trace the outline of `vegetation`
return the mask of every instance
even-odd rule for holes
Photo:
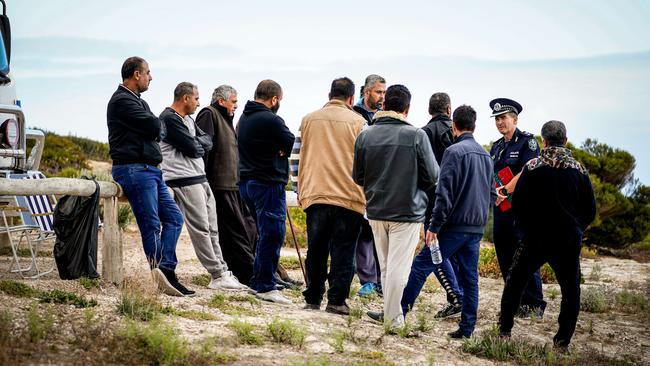
[[[77,294],[58,289],[53,289],[53,290],[46,292],[41,293],[39,296],[39,301],[43,303],[73,305],[79,308],[84,308],[97,306],[97,301],[93,299],[88,300],[83,296],[77,295]]]
[[[158,317],[163,311],[163,305],[159,302],[157,294],[146,290],[138,283],[131,280],[126,280],[118,300],[117,309],[117,313],[133,320],[150,321]]]
[[[240,344],[255,345],[262,345],[264,342],[264,337],[261,335],[255,332],[256,328],[254,325],[238,319],[235,319],[227,324],[227,327],[234,331],[237,339]]]
[[[286,319],[282,320],[278,318],[273,318],[273,320],[267,324],[267,331],[273,341],[277,343],[282,343],[302,347],[306,336],[306,329],[290,320]]]
[[[21,297],[25,298],[34,297],[38,295],[38,291],[31,287],[21,282],[10,280],[2,280],[0,283],[0,290],[8,295],[16,297]]]

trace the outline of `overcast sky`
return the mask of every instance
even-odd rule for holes
[[[240,111],[260,80],[272,77],[284,87],[284,97],[279,114],[295,132],[303,115],[324,105],[332,78],[350,76],[359,87],[368,73],[381,74],[391,84],[405,84],[414,95],[409,120],[418,127],[428,122],[427,101],[432,92],[448,91],[454,105],[471,104],[478,112],[476,138],[483,144],[500,137],[489,114],[488,102],[495,97],[512,97],[524,106],[519,128],[538,134],[543,122],[556,118],[566,122],[570,139],[578,145],[588,137],[630,151],[637,159],[636,177],[650,185],[650,118],[644,108],[650,104],[650,1],[478,1],[322,2],[312,5],[305,1],[119,1],[105,2],[66,0],[53,1],[9,0],[8,11],[13,27],[12,69],[29,124],[64,134],[71,134],[107,141],[106,104],[120,80],[119,71],[124,58],[138,54],[149,61],[154,80],[144,96],[156,114],[171,103],[173,87],[182,80],[198,84],[203,106],[208,103],[213,88],[227,82],[239,91]]]

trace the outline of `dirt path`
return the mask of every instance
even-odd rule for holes
[[[207,306],[207,301],[217,292],[193,285],[188,285],[197,291],[197,296],[192,298],[161,297],[162,302],[180,310],[194,310],[213,314],[217,320],[193,320],[169,315],[168,320],[187,339],[196,340],[211,336],[226,340],[233,337],[233,332],[225,325],[237,317],[262,328],[275,317],[292,319],[307,328],[307,335],[303,348],[266,343],[262,346],[231,346],[238,359],[234,364],[253,365],[319,364],[319,359],[334,364],[350,363],[375,358],[376,364],[415,365],[429,364],[450,365],[491,365],[495,362],[463,353],[459,350],[461,342],[449,340],[444,334],[456,329],[457,318],[434,321],[430,316],[427,322],[430,329],[413,338],[403,338],[396,335],[385,335],[382,327],[365,316],[348,326],[348,318],[319,311],[302,310],[303,302],[298,291],[285,291],[294,303],[288,306],[264,303],[238,315],[229,315]],[[581,312],[573,344],[575,351],[595,349],[613,357],[631,354],[643,364],[650,364],[650,333],[648,319],[612,310],[601,314]],[[623,289],[647,289],[649,285],[650,265],[627,260],[604,257],[582,260],[582,270],[587,282],[582,287],[598,286],[615,291]],[[517,319],[512,338],[522,337],[541,345],[549,343],[555,331],[561,296],[557,285],[543,285],[548,305],[545,316],[542,320]],[[97,313],[101,316],[114,316],[120,290],[109,284],[102,284],[100,289],[85,290],[77,281],[60,281],[56,272],[39,280],[23,282],[42,290],[58,288],[92,297],[98,301]],[[501,280],[480,278],[480,294],[477,332],[491,328],[496,323],[499,303],[503,285]],[[138,232],[129,229],[124,236],[124,269],[127,277],[138,279],[152,287]],[[188,236],[184,230],[177,247],[178,265],[177,272],[182,282],[189,284],[193,276],[206,273],[197,260]],[[441,289],[433,285],[428,292],[423,292],[418,307],[434,312],[444,305],[445,300]],[[0,307],[23,312],[29,308],[31,300],[11,297],[0,292]],[[381,298],[365,303],[356,296],[348,302],[352,308],[381,310]],[[0,257],[0,279],[18,279],[16,275],[8,273],[9,257]],[[336,337],[347,333],[347,339],[341,343],[343,352],[336,352]],[[284,249],[282,256],[295,256],[295,250]],[[299,269],[290,271],[294,279],[302,276]],[[55,358],[47,361],[56,364],[67,363]],[[417,322],[413,313],[407,321]]]

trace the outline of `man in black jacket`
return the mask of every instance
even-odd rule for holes
[[[475,129],[476,113],[472,107],[463,105],[454,110],[452,128],[456,142],[445,151],[442,161],[440,178],[436,190],[436,199],[431,221],[425,237],[426,244],[430,246],[433,241],[438,240],[443,260],[453,256],[457,257],[459,268],[459,281],[464,291],[459,329],[447,334],[453,338],[469,338],[475,329],[478,305],[478,262],[480,243],[488,217],[489,207],[496,198],[492,175],[492,160],[482,146],[475,141],[472,133]]]
[[[558,320],[559,328],[553,340],[556,347],[565,350],[568,346],[574,332],[580,308],[580,258],[582,234],[595,217],[596,212],[595,197],[588,173],[584,167],[574,159],[569,149],[565,147],[567,141],[565,125],[559,121],[549,121],[543,125],[541,132],[544,147],[539,158],[532,159],[524,167],[513,196],[514,220],[523,233],[522,243],[516,251],[510,271],[507,277],[501,301],[500,334],[509,338],[513,323],[513,319],[526,284],[531,275],[547,261],[555,273],[561,289],[562,299]]]
[[[437,266],[432,263],[431,252],[428,246],[424,245],[418,255],[414,258],[409,279],[402,298],[402,306],[404,313],[408,312],[412,307],[426,280],[432,271],[447,294],[447,305],[435,314],[434,318],[444,318],[461,312],[462,296],[462,289],[458,284],[458,263],[455,256],[445,260]],[[454,139],[451,126],[451,103],[448,94],[440,92],[432,95],[429,102],[429,112],[432,118],[423,129],[428,136],[437,164],[441,165],[444,151],[451,145]],[[425,216],[424,231],[428,229],[435,202],[435,188],[427,191],[427,196],[429,200]]]
[[[363,187],[366,199],[366,210],[375,241],[381,269],[384,294],[384,315],[373,312],[367,313],[372,319],[385,321],[386,326],[393,329],[404,326],[404,315],[400,304],[404,288],[407,282],[414,251],[418,243],[427,203],[426,191],[435,185],[438,173],[438,168],[425,132],[409,124],[406,119],[410,106],[411,94],[404,85],[393,85],[386,90],[385,111],[376,112],[373,125],[361,132],[356,141],[352,175],[355,182]]]
[[[295,137],[277,114],[282,98],[282,90],[279,84],[272,80],[263,80],[257,87],[255,94],[255,101],[248,101],[237,126],[237,137],[239,156],[240,193],[244,201],[255,215],[258,234],[253,276],[250,286],[260,299],[277,303],[290,304],[290,300],[280,294],[276,289],[275,274],[277,270],[281,247],[284,240],[286,212],[286,196],[284,188],[288,181],[288,158],[291,152]]]
[[[113,161],[112,176],[121,187],[131,206],[140,231],[145,254],[152,270],[152,274],[160,290],[170,295],[181,296],[193,295],[194,291],[188,290],[178,280],[175,273],[177,262],[175,251],[177,242],[183,225],[183,216],[172,198],[157,166],[162,160],[159,142],[164,135],[164,130],[159,119],[151,111],[147,103],[139,95],[147,90],[152,79],[148,63],[140,57],[131,57],[124,61],[121,72],[123,81],[110,99],[107,109],[107,122],[109,134],[109,153]]]

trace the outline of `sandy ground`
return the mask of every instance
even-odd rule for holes
[[[448,339],[445,334],[456,329],[457,318],[430,321],[431,329],[413,338],[404,338],[394,335],[384,335],[383,327],[364,316],[353,324],[355,342],[344,341],[344,353],[337,353],[333,346],[335,333],[348,330],[347,318],[322,311],[309,311],[301,309],[304,304],[298,293],[286,291],[294,303],[288,307],[264,302],[260,307],[252,307],[255,316],[241,315],[241,319],[263,326],[274,317],[292,319],[307,328],[308,334],[302,349],[268,342],[263,346],[239,346],[234,349],[238,359],[234,364],[249,365],[279,365],[294,364],[324,357],[333,364],[349,362],[352,356],[374,351],[383,351],[386,360],[398,365],[420,364],[461,365],[493,365],[492,361],[465,354],[459,350],[461,342]],[[641,320],[634,315],[609,311],[602,314],[581,313],[572,346],[577,351],[595,349],[607,355],[618,357],[628,354],[633,355],[643,364],[650,364],[650,331],[647,318]],[[218,320],[202,321],[170,316],[168,320],[187,338],[192,340],[208,336],[233,337],[233,332],[225,325],[235,317],[206,306],[206,301],[217,292],[189,284],[193,276],[206,273],[196,258],[188,236],[184,231],[178,244],[177,253],[179,261],[177,272],[182,282],[197,291],[197,296],[192,298],[161,297],[162,301],[180,310],[198,310],[214,314]],[[583,286],[605,286],[613,291],[629,288],[647,288],[650,271],[650,265],[607,257],[582,260],[582,269],[587,281]],[[549,294],[559,290],[558,285],[543,285],[548,307],[543,320],[517,319],[512,337],[523,337],[541,345],[549,343],[557,327],[556,322],[560,304],[560,295],[551,301]],[[77,281],[61,281],[56,272],[37,280],[24,281],[39,289],[63,289],[94,298],[99,302],[98,314],[114,314],[120,291],[112,284],[102,283],[100,289],[85,290]],[[480,278],[480,300],[477,331],[490,328],[496,323],[500,297],[503,286],[501,280]],[[126,277],[141,279],[152,286],[138,231],[131,229],[124,233],[124,268]],[[436,311],[444,305],[444,295],[438,287],[431,293],[421,293],[422,304]],[[27,310],[32,300],[12,298],[0,292],[0,308]],[[364,305],[356,296],[348,302],[351,307],[376,310],[381,310],[381,298]],[[9,257],[0,257],[0,279],[19,279],[18,275],[8,273]],[[597,281],[588,279],[595,268],[601,272]],[[283,249],[283,256],[296,256],[295,250]],[[291,275],[295,278],[302,278],[300,270],[292,270]],[[47,361],[55,364],[67,363],[57,358]],[[50,266],[53,259],[44,259]],[[99,261],[101,274],[101,249]],[[411,323],[416,320],[409,316]]]

